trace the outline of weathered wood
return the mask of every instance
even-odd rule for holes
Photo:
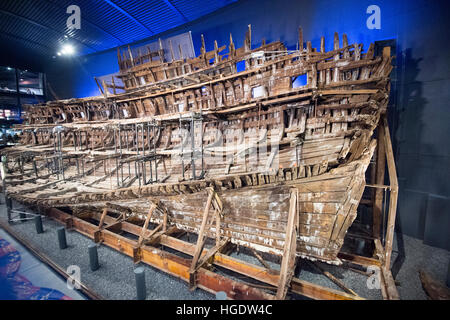
[[[384,185],[385,173],[386,160],[385,137],[384,125],[378,125],[378,137],[376,167],[376,178],[374,182],[380,185]],[[373,235],[377,238],[381,236],[382,213],[383,197],[383,189],[379,188],[375,188],[375,195],[373,205]]]
[[[296,257],[296,244],[297,232],[295,228],[297,224],[298,218],[298,191],[296,188],[290,190],[290,196],[289,215],[286,230],[285,242],[283,252],[283,256],[280,271],[280,277],[276,297],[278,299],[284,299],[288,290],[288,286],[291,281],[295,269]]]
[[[253,254],[264,267],[271,273],[277,272],[276,271],[272,269],[269,265],[261,256],[256,250],[252,249],[250,249]]]
[[[337,264],[342,263],[338,255],[347,230],[355,218],[365,181],[365,173],[374,149],[372,135],[386,109],[392,58],[386,48],[382,57],[374,57],[373,44],[365,55],[360,44],[350,44],[344,34],[342,46],[336,33],[332,51],[325,52],[325,38],[321,39],[320,50],[312,47],[299,29],[299,50],[290,51],[280,42],[252,46],[250,25],[242,48],[235,48],[230,34],[229,55],[222,55],[224,47],[215,42],[213,51],[207,52],[203,36],[200,57],[184,58],[180,49],[180,59],[176,60],[173,48],[169,47],[170,61],[166,61],[161,39],[157,51],[141,50],[118,52],[119,73],[117,77],[124,83],[123,89],[117,86],[114,78],[100,90],[107,96],[57,101],[25,107],[27,118],[19,127],[23,132],[22,144],[2,151],[8,158],[6,164],[9,177],[5,178],[8,195],[23,203],[45,207],[69,208],[74,212],[94,211],[101,221],[95,233],[96,241],[110,242],[116,247],[111,234],[128,226],[125,220],[132,219],[145,226],[144,233],[138,233],[138,245],[129,250],[136,260],[142,260],[146,245],[160,243],[175,225],[186,232],[202,233],[193,258],[193,269],[203,262],[205,237],[214,238],[218,246],[227,238],[234,244],[243,245],[265,253],[290,256],[289,261],[283,263],[282,283],[276,282],[279,297],[285,297],[292,257],[302,257]],[[287,235],[286,230],[290,228],[289,191],[292,187],[298,189],[294,228],[297,236]],[[204,217],[205,190],[213,190],[213,214]],[[154,213],[149,216],[149,202],[160,203]],[[293,80],[306,76],[306,85],[294,85]],[[107,203],[129,207],[129,212],[113,208]],[[120,217],[108,224],[103,222],[118,213]],[[237,71],[237,65],[245,62],[245,70]],[[100,214],[106,206],[111,216]],[[157,227],[146,231],[151,221]]]
[[[156,208],[157,207],[155,203],[151,202],[151,206],[145,220],[144,224],[142,228],[141,234],[139,236],[138,242],[138,246],[141,246],[144,240],[145,235],[148,229],[148,226],[152,216]]]
[[[346,286],[345,285],[343,282],[334,276],[329,272],[320,267],[317,263],[311,262],[309,262],[310,265],[317,269],[333,282],[346,292],[355,296],[359,296],[358,294],[351,289]]]
[[[375,251],[377,256],[380,262],[380,267],[379,272],[381,291],[384,299],[395,300],[399,300],[399,294],[396,287],[395,281],[390,270],[386,265],[385,257],[386,255],[383,247],[381,243],[380,239],[376,238],[374,239]]]
[[[385,117],[383,123],[385,136],[386,156],[387,161],[391,192],[390,196],[386,235],[385,244],[385,254],[386,252],[385,263],[387,269],[390,269],[392,249],[394,235],[396,214],[398,195],[398,183],[393,151],[392,146],[387,120]]]
[[[104,208],[99,222],[98,229],[101,229],[104,223],[105,218],[108,211],[108,209],[106,208]]]
[[[423,270],[420,270],[419,273],[420,281],[421,279],[422,286],[427,295],[433,300],[450,300],[450,289],[443,284],[440,283],[431,277],[428,273]]]
[[[190,290],[194,289],[196,286],[195,272],[197,271],[197,267],[198,261],[203,250],[205,242],[205,231],[207,224],[209,213],[210,208],[214,195],[214,190],[210,188],[208,191],[208,196],[205,207],[202,220],[201,226],[198,235],[197,243],[195,249],[195,250],[189,271],[190,277]]]

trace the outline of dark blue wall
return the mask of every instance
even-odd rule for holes
[[[303,27],[305,40],[311,40],[314,47],[319,46],[321,36],[326,36],[326,49],[331,49],[334,32],[347,33],[350,43],[363,42],[366,49],[369,43],[378,40],[397,39],[397,67],[394,71],[392,106],[390,113],[390,124],[393,138],[400,185],[398,227],[405,233],[421,239],[428,244],[450,249],[450,142],[450,114],[448,108],[450,81],[450,61],[449,56],[450,22],[446,15],[450,10],[450,1],[426,0],[343,0],[293,1],[243,0],[205,18],[165,33],[161,38],[191,30],[197,54],[200,46],[200,35],[204,34],[208,50],[213,49],[213,40],[218,40],[219,45],[228,44],[230,31],[237,46],[242,45],[247,25],[252,24],[252,41],[255,46],[260,44],[263,37],[269,42],[280,39],[290,48],[296,48],[298,25]],[[80,97],[99,94],[93,77],[118,71],[115,49],[105,52],[78,58],[71,61],[53,62],[48,68],[48,79],[60,97]],[[366,27],[367,7],[374,4],[381,8],[381,30],[370,30]]]

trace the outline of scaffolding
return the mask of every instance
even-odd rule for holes
[[[189,154],[189,159],[188,163],[191,169],[191,180],[198,180],[203,179],[205,174],[204,165],[204,157],[203,134],[203,116],[202,112],[191,112],[189,116],[182,117],[180,113],[179,120],[180,144],[181,172],[183,180],[187,179],[185,175],[186,171],[184,159],[185,161],[185,154]],[[188,136],[186,140],[188,144],[190,141],[190,151],[185,153],[184,148],[184,138],[182,133],[185,129],[188,133]],[[200,160],[200,173],[197,175],[196,162],[198,160]],[[200,143],[196,143],[196,135],[200,135]],[[200,130],[196,129],[196,127],[200,127]]]

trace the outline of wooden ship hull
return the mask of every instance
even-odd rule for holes
[[[243,48],[235,49],[231,39],[228,56],[221,55],[222,47],[206,53],[204,44],[199,57],[165,62],[161,51],[133,56],[119,53],[120,78],[124,84],[122,89],[115,85],[116,80],[98,85],[103,96],[50,102],[44,105],[28,106],[21,144],[3,151],[6,157],[3,180],[8,196],[21,202],[46,208],[61,208],[82,219],[97,224],[99,229],[112,227],[103,225],[106,216],[144,226],[146,233],[150,222],[157,227],[139,238],[139,243],[156,243],[159,237],[172,227],[199,234],[203,237],[215,238],[217,246],[226,241],[282,256],[291,251],[295,256],[337,264],[346,232],[354,220],[365,185],[365,174],[376,146],[372,135],[388,103],[391,60],[389,49],[375,58],[373,43],[364,55],[360,44],[349,45],[345,34],[342,47],[336,33],[333,51],[326,52],[323,37],[320,50],[313,49],[309,41],[304,49],[301,29],[298,50],[290,52],[278,41],[252,50],[250,28]],[[303,74],[306,82],[301,86],[292,85]],[[237,72],[236,64],[245,61],[246,70]]]

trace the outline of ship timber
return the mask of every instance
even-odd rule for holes
[[[45,104],[27,106],[20,145],[3,150],[6,177],[4,181],[8,196],[21,202],[46,208],[61,208],[80,218],[98,222],[100,228],[106,216],[116,217],[139,225],[153,223],[161,226],[159,235],[173,227],[212,238],[222,239],[261,251],[282,255],[287,251],[286,239],[290,240],[289,229],[295,233],[295,256],[337,264],[342,263],[338,257],[347,230],[354,220],[365,185],[365,174],[377,143],[371,136],[388,104],[392,55],[387,47],[380,56],[374,56],[374,43],[363,53],[361,44],[349,44],[345,34],[341,46],[337,32],[333,39],[334,50],[326,52],[324,37],[318,50],[308,41],[305,48],[300,28],[298,50],[288,51],[280,41],[252,49],[250,27],[242,47],[235,49],[231,36],[227,54],[221,54],[225,46],[206,52],[204,43],[197,58],[164,61],[164,49],[139,55],[118,51],[119,76],[124,86],[99,82],[100,97],[52,101]],[[237,65],[245,63],[245,70],[239,72]],[[299,87],[296,80],[305,80]]]

